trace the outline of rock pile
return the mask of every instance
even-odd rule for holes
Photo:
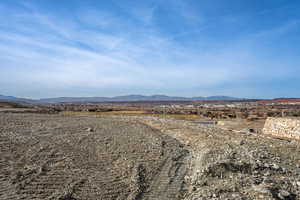
[[[268,118],[266,121],[263,131],[264,134],[271,135],[278,137],[284,137],[296,139],[300,139],[300,119],[298,118]]]

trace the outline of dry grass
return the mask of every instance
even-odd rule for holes
[[[82,112],[66,111],[61,114],[66,115],[72,116],[77,115],[88,115],[86,116],[95,115],[103,116],[112,115],[116,115],[135,116],[150,116],[166,118],[172,118],[186,120],[197,120],[201,119],[198,115],[178,114],[155,114],[149,113],[146,111],[142,111],[122,110],[120,111],[102,112]]]

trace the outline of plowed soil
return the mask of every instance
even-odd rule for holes
[[[0,200],[31,199],[42,199],[79,200],[98,199],[109,200],[116,199],[120,200],[161,199],[181,199],[186,191],[186,185],[184,180],[187,170],[187,161],[188,151],[184,149],[183,145],[175,139],[139,122],[129,122],[108,118],[52,115],[42,114],[18,114],[0,113]]]
[[[205,200],[209,199],[222,200],[251,200],[255,199],[272,200],[300,200],[300,148],[299,141],[283,138],[277,138],[257,133],[232,131],[212,125],[203,125],[191,121],[145,116],[93,116],[89,114],[71,115],[55,114],[51,115],[43,114],[0,113],[0,200],[31,199],[84,200],[94,199],[139,200],[166,200],[170,199],[195,200]]]

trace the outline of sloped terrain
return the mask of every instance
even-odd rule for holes
[[[143,199],[181,199],[187,188],[184,181],[188,153],[178,141],[138,122],[127,122],[109,118],[82,117],[38,114],[6,114],[2,113],[0,119],[0,200],[29,199],[50,199],[71,200],[104,199],[132,200]]]
[[[185,145],[190,152],[190,160],[189,173],[186,178],[189,189],[184,198],[185,200],[214,199],[250,200],[254,199],[275,200],[295,200],[300,199],[300,146],[298,141],[281,138],[275,138],[264,135],[250,133],[242,133],[231,131],[223,130],[216,126],[207,126],[193,123],[183,120],[165,119],[153,117],[136,117],[135,120],[140,121],[154,128],[161,130],[164,134],[169,135],[177,139]],[[126,120],[133,121],[133,117]]]

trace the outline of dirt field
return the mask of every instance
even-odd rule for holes
[[[189,170],[186,179],[189,186],[189,190],[185,195],[184,200],[228,199],[237,200],[251,200],[255,199],[272,200],[284,199],[285,200],[293,200],[300,199],[300,147],[298,141],[281,138],[277,138],[251,133],[241,133],[233,131],[228,131],[218,127],[210,125],[206,126],[191,122],[191,121],[151,117],[124,117],[124,120],[132,121],[136,120],[159,130],[165,134],[175,138],[186,146],[190,153]]]
[[[0,114],[0,200],[17,199],[60,199],[64,200],[71,199],[126,199],[130,200],[141,199],[180,199],[185,190],[184,177],[186,173],[186,158],[188,153],[178,141],[138,122],[131,123],[108,118],[82,117],[36,114]]]
[[[226,130],[214,125],[203,125],[184,120],[146,116],[124,116],[74,115],[18,114],[0,113],[0,199],[50,199],[67,200],[104,199],[132,200],[155,199],[159,200],[172,199],[197,200],[214,199],[250,200],[254,199],[293,200],[300,199],[300,147],[298,142],[290,139],[279,139],[254,133],[242,133]]]

